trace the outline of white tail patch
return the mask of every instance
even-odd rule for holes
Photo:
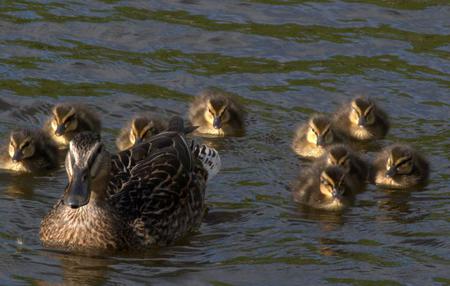
[[[218,151],[205,145],[200,145],[194,144],[192,141],[191,149],[193,154],[200,159],[202,163],[204,168],[207,170],[208,174],[208,181],[217,175],[221,168],[221,160]]]

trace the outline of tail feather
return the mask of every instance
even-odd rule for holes
[[[203,165],[203,166],[208,173],[208,181],[217,175],[221,168],[221,160],[218,151],[205,145],[199,145],[192,142],[191,149],[194,156],[195,157],[199,158]]]
[[[170,120],[168,126],[168,131],[174,131],[179,132],[184,134],[188,134],[193,132],[194,131],[199,127],[197,126],[186,126],[184,125],[184,121],[181,117],[177,116],[173,116]]]

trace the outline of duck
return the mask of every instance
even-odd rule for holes
[[[353,99],[350,103],[345,105],[339,110],[338,110],[334,116],[334,122],[336,130],[347,138],[354,141],[372,141],[382,139],[386,136],[390,128],[388,116],[372,99],[360,96]]]
[[[358,190],[363,190],[369,178],[369,165],[359,154],[352,150],[349,146],[342,144],[337,144],[328,148],[325,154],[314,163],[315,165],[320,166],[340,166],[344,168],[348,174],[349,179],[352,181],[353,185],[358,186]]]
[[[151,137],[164,131],[167,129],[167,123],[153,116],[145,114],[136,116],[121,129],[120,134],[116,141],[116,145],[119,151],[124,151],[144,142],[147,142]]]
[[[84,131],[88,131],[100,133],[101,129],[101,122],[98,115],[87,106],[83,104],[75,103],[62,103],[55,105],[52,109],[52,114],[45,124],[44,128],[52,139],[54,140],[61,149],[67,149],[70,141],[77,134]]]
[[[189,118],[193,126],[198,126],[197,133],[218,136],[240,136],[244,134],[245,130],[245,121],[246,113],[241,105],[233,98],[229,95],[220,91],[211,89],[203,92],[194,100],[190,106],[189,113]]]
[[[333,211],[339,211],[348,207],[353,199],[355,193],[358,191],[357,186],[353,185],[351,180],[349,180],[348,173],[342,166],[327,166],[325,167],[311,166],[302,173],[294,184],[293,193],[294,201],[312,208]]]
[[[174,129],[183,125],[181,118],[175,117],[170,120],[168,130],[155,135],[147,142],[113,155],[107,151],[98,134],[91,132],[82,132],[74,136],[70,143],[65,162],[65,166],[68,178],[68,184],[62,196],[43,219],[40,228],[40,238],[44,246],[78,252],[92,251],[105,252],[128,250],[138,250],[167,245],[185,236],[200,225],[206,208],[205,201],[206,182],[217,173],[220,166],[220,156],[215,149],[193,143],[189,144],[182,130]],[[210,173],[211,168],[216,170]]]
[[[310,159],[314,159],[323,156],[326,152],[326,148],[334,144],[341,142],[342,140],[334,130],[332,122],[328,116],[322,115],[314,115],[304,124],[299,126],[296,131],[293,139],[292,146],[293,151],[303,158]]]
[[[412,147],[406,144],[395,144],[385,148],[376,155],[373,163],[372,172],[372,179],[375,184],[381,186],[396,189],[407,189],[421,186],[427,181],[429,174],[429,163],[419,152]]]
[[[57,146],[45,132],[39,129],[29,129],[25,128],[11,131],[9,138],[8,152],[5,149],[0,159],[0,168],[22,173],[40,173],[56,169],[59,165],[58,158],[59,154],[59,150]]]

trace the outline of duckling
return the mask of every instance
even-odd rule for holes
[[[139,115],[131,120],[121,131],[119,136],[116,141],[117,148],[121,151],[129,149],[141,143],[146,142],[153,136],[162,132],[167,128],[166,123],[160,120],[148,115]]]
[[[312,158],[317,158],[325,154],[327,147],[335,143],[341,142],[341,140],[334,130],[331,121],[327,116],[321,115],[316,115],[311,117],[308,123],[299,126],[293,139],[292,148],[296,153],[302,157],[311,159]]]
[[[189,110],[189,117],[192,124],[193,125],[198,127],[197,131],[200,133],[221,136],[239,136],[244,133],[245,125],[245,119],[246,113],[240,104],[231,97],[221,92],[214,90],[207,90],[200,94],[192,103]]]
[[[346,137],[356,141],[367,141],[381,139],[385,137],[389,130],[390,126],[387,114],[370,99],[362,97],[357,97],[352,100],[350,104],[345,106],[335,114],[335,120],[336,130],[346,136]]]
[[[155,135],[147,142],[113,155],[108,152],[97,134],[90,132],[83,132],[76,135],[70,143],[65,163],[69,182],[62,196],[41,222],[40,238],[44,246],[79,251],[116,251],[130,249],[138,250],[172,243],[200,225],[206,209],[205,199],[206,183],[210,176],[209,170],[219,171],[213,165],[220,166],[220,158],[216,150],[203,145],[189,144],[184,135],[184,130],[172,129],[181,125],[182,119],[178,117],[169,121],[169,130]]]
[[[347,207],[357,190],[357,187],[352,184],[348,177],[348,174],[344,168],[340,166],[328,166],[324,168],[319,168],[311,167],[301,174],[294,186],[293,195],[296,202],[318,209],[333,210],[341,210]]]
[[[372,178],[375,184],[378,185],[394,188],[403,189],[419,186],[425,183],[429,175],[429,164],[426,159],[410,146],[401,144],[396,144],[386,148],[379,153],[374,161]]]
[[[57,104],[52,110],[52,115],[45,125],[44,128],[55,142],[59,145],[60,148],[64,149],[68,147],[69,143],[76,134],[85,131],[90,131],[100,133],[101,127],[99,116],[86,106],[81,104],[67,103],[63,103],[61,104]]]
[[[335,165],[343,167],[347,171],[349,179],[353,182],[353,185],[358,186],[359,189],[363,189],[368,179],[369,171],[369,166],[358,154],[353,151],[347,146],[342,144],[337,144],[339,145],[334,145],[328,148],[326,154],[320,159],[316,161],[315,165],[322,166],[333,166]]]
[[[8,154],[4,154],[0,164],[1,168],[24,173],[37,173],[55,169],[58,165],[58,149],[56,145],[49,137],[46,133],[40,130],[20,129],[11,132],[10,136]]]

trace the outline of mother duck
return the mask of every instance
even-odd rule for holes
[[[139,249],[157,245],[167,245],[180,238],[200,225],[205,209],[205,187],[208,176],[215,175],[220,167],[220,158],[216,150],[193,144],[188,144],[184,136],[183,120],[175,116],[170,122],[168,131],[156,135],[148,142],[112,156],[107,152],[98,135],[88,132],[79,133],[71,141],[65,164],[69,182],[62,197],[45,217],[41,224],[40,237],[44,246],[72,250],[110,250]]]

